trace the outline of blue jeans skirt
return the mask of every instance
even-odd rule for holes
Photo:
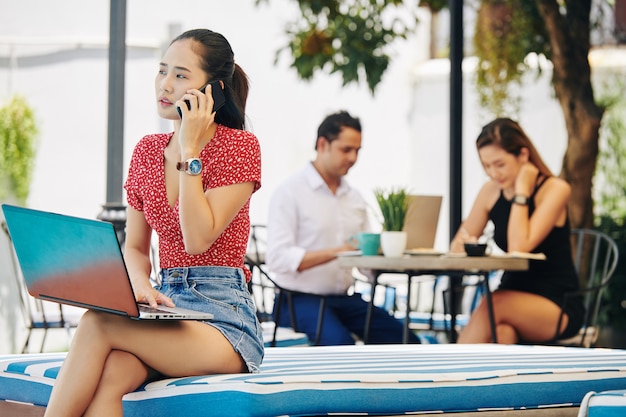
[[[156,287],[157,290],[171,298],[176,306],[214,314],[214,319],[204,322],[219,330],[227,339],[242,358],[246,364],[249,372],[257,373],[263,358],[264,350],[262,331],[260,324],[256,316],[256,311],[254,303],[247,288],[243,271],[237,268],[218,266],[204,266],[200,267],[180,267],[161,270],[161,285]]]

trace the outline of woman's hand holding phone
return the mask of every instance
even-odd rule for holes
[[[205,94],[206,87],[210,86],[211,97],[213,102],[212,113],[214,113],[222,107],[225,103],[225,98],[220,81],[215,81],[210,83],[206,84],[198,90],[200,93]],[[186,105],[188,111],[191,111],[192,105],[190,100],[187,99],[183,101]],[[180,106],[177,106],[177,110],[182,120],[183,112]]]
[[[212,109],[221,107],[225,102],[219,81],[205,85],[210,89],[205,95],[199,90],[189,90],[180,100],[176,102],[177,109],[181,117],[181,124],[178,133],[178,138],[181,154],[181,158],[197,157],[201,149],[206,143],[206,139],[212,137],[211,129],[215,130],[214,121],[217,113]],[[221,101],[217,102],[213,99],[214,96]]]

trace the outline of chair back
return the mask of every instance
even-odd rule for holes
[[[19,302],[23,320],[23,325],[27,331],[27,336],[21,351],[22,353],[26,353],[29,349],[29,345],[31,338],[31,334],[33,330],[43,330],[39,351],[43,353],[46,340],[47,329],[66,329],[68,332],[68,342],[71,338],[70,329],[76,328],[79,320],[86,309],[70,306],[65,306],[72,309],[68,315],[65,311],[62,304],[42,300],[31,296],[26,285],[14,248],[10,234],[4,221],[1,225],[3,230],[7,234],[11,255],[11,268],[19,298]]]
[[[572,229],[571,233],[574,264],[579,276],[581,290],[579,292],[583,297],[584,305],[586,309],[582,328],[576,345],[588,347],[595,343],[598,335],[597,326],[597,319],[604,292],[616,268],[619,256],[617,244],[611,237],[599,231],[588,229]]]
[[[14,282],[18,297],[20,309],[20,313],[22,314],[23,323],[26,327],[31,326],[31,322],[36,314],[42,310],[42,304],[40,300],[30,297],[23,279],[21,273],[11,239],[6,223],[2,222],[1,225],[8,239],[8,244],[10,252],[11,264],[11,274],[14,278]]]
[[[249,284],[249,288],[255,302],[257,309],[257,316],[261,322],[272,321],[272,311],[274,302],[276,286],[265,266],[266,230],[266,225],[254,224],[251,227],[247,251],[244,262],[250,269],[253,275]]]
[[[274,321],[273,333],[271,337],[270,346],[276,346],[281,314],[281,296],[286,298],[291,329],[301,335],[297,325],[296,315],[292,295],[297,294],[304,294],[299,291],[284,288],[275,282],[265,265],[265,251],[267,243],[267,229],[265,225],[253,224],[251,229],[247,252],[244,261],[253,272],[252,280],[249,287],[257,308],[257,316],[261,322]],[[320,340],[326,302],[326,297],[322,295],[314,295],[320,298],[320,305],[318,314],[317,331],[312,343],[317,345]]]

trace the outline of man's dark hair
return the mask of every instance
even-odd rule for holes
[[[346,111],[343,110],[327,116],[319,126],[315,143],[315,148],[316,150],[319,137],[324,137],[329,143],[337,139],[339,132],[345,127],[353,128],[359,132],[361,132],[361,124],[359,119],[352,116]]]

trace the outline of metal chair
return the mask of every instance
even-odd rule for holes
[[[293,295],[306,293],[284,288],[277,284],[266,269],[263,252],[265,241],[263,236],[266,226],[262,225],[252,225],[251,230],[248,252],[245,258],[245,263],[249,266],[253,273],[253,280],[249,287],[257,305],[257,314],[260,321],[267,321],[273,319],[276,324],[273,330],[273,336],[271,342],[271,346],[276,346],[276,337],[279,327],[282,310],[280,301],[284,296],[287,302],[291,328],[296,332],[300,332],[297,325],[295,310],[293,303]],[[319,295],[320,303],[316,331],[316,335],[312,343],[317,346],[320,340],[326,302],[326,296]],[[266,291],[271,290],[274,296],[272,302],[266,300]],[[254,271],[258,272],[258,281],[254,282]],[[255,287],[258,292],[258,296],[255,296]]]
[[[603,295],[616,268],[619,256],[618,246],[612,238],[604,233],[589,229],[573,229],[571,233],[574,264],[579,275],[581,290],[564,294],[561,306],[564,306],[571,297],[582,295],[584,304],[586,310],[582,327],[578,334],[571,338],[565,339],[559,339],[557,330],[553,342],[560,345],[587,347],[593,346],[597,339],[599,333],[597,325],[598,314]],[[556,327],[559,328],[563,317],[563,312]]]
[[[588,229],[571,229],[572,253],[575,268],[579,275],[580,290],[564,293],[560,305],[562,309],[572,297],[583,296],[583,302],[585,309],[585,314],[582,326],[578,334],[570,338],[565,339],[559,338],[559,332],[564,314],[563,310],[557,324],[554,338],[541,344],[586,347],[592,347],[598,337],[597,319],[602,297],[616,268],[619,254],[617,245],[611,237],[599,231]],[[532,343],[527,341],[519,341],[523,344]]]
[[[21,352],[25,354],[28,350],[32,334],[34,330],[42,330],[43,332],[39,352],[43,352],[49,329],[66,329],[68,341],[71,339],[71,330],[77,327],[80,318],[85,310],[74,306],[72,312],[67,311],[62,304],[42,301],[33,297],[28,293],[22,273],[17,260],[10,234],[6,226],[6,223],[2,222],[2,228],[6,234],[9,240],[9,245],[12,250],[11,258],[13,273],[19,294],[19,299],[20,307],[24,320],[24,324],[28,333]]]

